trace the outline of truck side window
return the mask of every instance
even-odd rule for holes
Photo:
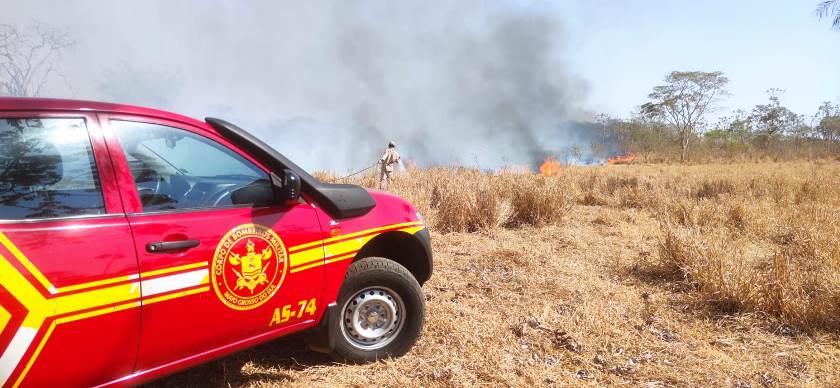
[[[0,118],[0,220],[21,220],[104,214],[105,210],[103,196],[90,141],[84,120],[79,118]]]
[[[205,209],[229,207],[235,205],[254,205],[234,202],[232,196],[236,190],[249,186],[259,186],[270,192],[271,186],[268,174],[232,150],[207,138],[177,128],[147,123],[113,120],[111,124],[122,146],[138,191],[144,212],[154,212],[185,209]]]

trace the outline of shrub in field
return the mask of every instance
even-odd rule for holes
[[[770,314],[785,323],[804,329],[822,328],[835,330],[840,328],[840,309],[838,283],[836,258],[820,255],[814,256],[808,250],[795,246],[789,248],[764,241],[749,241],[730,235],[687,230],[680,231],[668,229],[660,241],[659,270],[666,278],[683,281],[693,289],[698,300],[721,312],[754,311]]]
[[[774,316],[777,320],[804,330],[819,329],[840,330],[840,213],[836,197],[840,196],[840,180],[829,172],[819,177],[804,180],[794,175],[765,175],[747,180],[746,190],[740,190],[726,178],[704,178],[692,197],[669,197],[657,212],[661,225],[656,271],[664,278],[683,282],[692,289],[697,300],[721,312],[754,311]],[[718,199],[725,194],[727,199]]]
[[[512,213],[505,225],[512,226],[527,225],[538,226],[560,221],[571,205],[571,199],[568,192],[567,183],[564,179],[558,177],[522,176],[507,183],[510,196],[509,200],[512,208]]]
[[[620,189],[633,188],[637,188],[639,185],[639,181],[638,177],[634,176],[611,176],[606,179],[604,187],[604,191],[606,195],[611,195]]]
[[[717,178],[713,179],[709,179],[703,180],[699,187],[695,190],[695,197],[702,199],[714,199],[726,194],[731,194],[736,191],[735,184],[729,180],[724,178]]]
[[[692,255],[689,251],[690,248],[676,235],[676,230],[672,228],[667,228],[660,239],[659,244],[659,261],[656,268],[657,272],[667,279],[674,280],[682,280],[685,275],[684,270],[691,263]]]
[[[592,191],[586,191],[583,195],[578,202],[583,205],[590,206],[602,206],[607,204],[607,201],[603,197],[599,196],[596,192]]]
[[[745,231],[747,227],[749,220],[749,215],[745,205],[742,203],[734,203],[729,206],[726,215],[727,219],[726,224],[729,227],[734,229],[738,231]]]
[[[602,193],[600,189],[603,179],[603,175],[596,172],[589,172],[589,173],[581,176],[576,179],[578,181],[579,191],[582,193],[577,203],[588,206],[603,206],[608,204],[608,200]]]
[[[436,168],[399,174],[389,190],[409,200],[424,214],[429,225],[438,232],[474,232],[498,227],[539,226],[559,222],[574,203],[636,209],[650,213],[659,221],[658,252],[643,263],[656,270],[651,274],[689,289],[689,299],[718,313],[757,312],[802,329],[840,329],[840,167],[835,164],[764,164],[735,165],[568,167],[559,176],[545,177],[534,174],[493,174],[471,169]],[[376,176],[370,174],[353,178],[355,183],[376,185]]]
[[[500,220],[500,206],[497,192],[491,187],[482,186],[475,189],[474,193],[475,197],[475,212],[478,216],[473,224],[476,229],[483,230],[490,229],[497,226]]]
[[[436,230],[443,232],[466,232],[474,230],[475,212],[474,199],[470,192],[463,190],[455,190],[451,189],[441,193],[437,208],[434,226]]]
[[[499,212],[496,195],[492,190],[480,188],[471,188],[467,190],[459,189],[445,190],[441,197],[436,213],[434,228],[441,232],[472,232],[490,229],[497,225]]]
[[[545,177],[535,174],[508,174],[494,175],[476,170],[461,168],[454,169],[437,168],[428,170],[415,170],[408,174],[398,176],[392,188],[395,193],[411,201],[426,217],[428,222],[439,232],[471,232],[490,229],[499,226],[517,227],[521,225],[543,225],[559,221],[571,205],[573,201],[568,181],[559,177]]]
[[[635,187],[631,188],[625,189],[620,192],[621,203],[621,207],[626,208],[636,208],[640,209],[646,207],[651,199],[652,193],[639,187]]]
[[[650,207],[655,205],[658,198],[658,188],[650,179],[627,173],[627,171],[609,171],[606,173],[593,171],[577,176],[572,175],[571,178],[579,182],[577,186],[581,193],[577,200],[579,204],[590,206],[612,206],[620,208],[634,208],[641,209]]]
[[[422,211],[430,213],[428,217],[435,230],[442,232],[472,232],[489,229],[498,225],[500,214],[499,194],[494,189],[492,180],[490,176],[476,171],[463,169],[455,170],[436,169],[423,172],[415,170],[414,175],[400,182],[399,189],[406,198],[414,198],[419,203],[426,205]]]

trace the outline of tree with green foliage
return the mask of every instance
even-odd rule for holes
[[[667,124],[662,122],[656,117],[652,117],[641,111],[634,113],[633,117],[629,120],[619,119],[613,119],[610,124],[611,129],[624,152],[632,152],[642,157],[646,163],[650,155],[657,153],[663,154],[672,148],[672,144],[676,142],[673,130]]]
[[[817,7],[817,14],[821,19],[824,18],[832,19],[832,27],[836,29],[840,30],[840,0],[827,0],[819,3]]]
[[[818,136],[823,139],[834,142],[840,142],[840,105],[832,105],[830,102],[826,101],[819,108],[815,118],[818,123],[815,128]]]
[[[725,130],[728,134],[727,137],[736,141],[744,148],[752,138],[752,125],[750,119],[749,113],[741,109],[737,109],[728,116],[721,117],[718,124],[718,128]]]
[[[680,139],[680,159],[682,163],[686,160],[690,142],[697,134],[707,113],[714,110],[720,98],[728,94],[725,88],[729,81],[722,72],[674,71],[665,78],[665,84],[654,87],[648,97],[652,100],[641,106],[645,114],[658,117],[670,124],[676,129]]]
[[[762,148],[767,148],[774,138],[784,135],[801,135],[800,131],[803,127],[803,121],[802,117],[781,104],[781,97],[785,90],[773,88],[768,90],[769,99],[769,103],[756,105],[753,109],[750,119],[755,132],[759,137]]]

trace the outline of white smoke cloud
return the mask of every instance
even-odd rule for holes
[[[578,141],[586,152],[592,133],[571,121],[586,118],[587,83],[571,74],[564,60],[568,54],[560,10],[549,2],[498,1],[408,2],[379,1],[326,2],[189,0],[184,1],[104,2],[100,1],[30,2],[2,4],[0,23],[25,23],[34,19],[69,29],[77,37],[78,47],[65,58],[65,73],[72,88],[53,87],[50,96],[104,100],[158,107],[197,117],[219,116],[248,128],[305,167],[345,171],[373,163],[388,140],[396,141],[402,154],[422,164],[465,164],[492,168],[504,164],[533,163]]]

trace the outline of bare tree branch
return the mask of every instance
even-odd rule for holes
[[[19,96],[39,96],[55,75],[62,77],[58,72],[63,51],[73,46],[75,42],[66,30],[56,28],[40,23],[35,23],[24,27],[0,23],[0,95]]]

